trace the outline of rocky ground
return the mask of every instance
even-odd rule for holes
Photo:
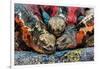
[[[25,65],[38,64],[42,64],[55,63],[68,62],[72,62],[87,61],[93,61],[94,59],[94,48],[92,47],[88,47],[90,48],[83,48],[72,50],[67,50],[55,52],[54,54],[49,55],[43,54],[39,54],[35,52],[31,51],[15,51],[15,65]]]

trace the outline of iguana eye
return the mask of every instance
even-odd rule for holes
[[[66,38],[65,38],[61,41],[64,42],[66,41]]]

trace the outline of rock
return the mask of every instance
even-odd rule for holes
[[[61,34],[64,30],[66,25],[65,26],[65,22],[63,18],[59,16],[54,16],[56,17],[51,17],[49,21],[49,24],[51,32],[52,33],[57,37],[61,35]]]
[[[45,33],[47,34],[41,34],[39,37],[38,43],[37,44],[43,48],[46,53],[53,53],[54,52],[56,48],[55,45],[55,40],[56,42],[55,36],[51,35],[53,34]]]

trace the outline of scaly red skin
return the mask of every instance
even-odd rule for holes
[[[80,30],[82,31],[77,32],[76,36],[76,40],[77,44],[81,44],[83,39],[85,35],[84,31]]]
[[[69,24],[73,24],[77,23],[77,15],[79,8],[77,7],[69,7],[68,9],[68,13],[66,17],[67,17],[67,23]]]
[[[51,7],[52,11],[51,16],[56,16],[59,9],[59,7],[55,6],[53,6]]]
[[[41,13],[39,11],[39,6],[35,5],[29,4],[27,6],[26,4],[26,9],[30,11],[40,19],[43,19],[41,17]]]
[[[77,44],[77,45],[81,44],[83,39],[85,35],[83,31],[80,31],[76,33],[76,37],[75,37]],[[67,45],[66,48],[72,49],[77,47],[78,46],[71,45]]]
[[[20,30],[22,33],[23,34],[19,36],[21,36],[23,41],[25,42],[27,46],[31,48],[35,51],[39,53],[42,53],[45,54],[43,53],[47,54],[51,54],[49,52],[45,52],[45,51],[42,47],[35,44],[34,43],[32,39],[33,38],[29,30],[29,27],[25,26],[24,23],[23,19],[15,18],[16,24],[17,22],[18,26],[19,24],[21,29]]]
[[[51,11],[50,16],[53,17],[51,16],[56,16],[59,9],[59,7],[57,6],[43,6],[44,10],[47,11]]]
[[[32,38],[31,33],[28,31],[29,30],[24,28],[23,31],[23,35],[22,36],[24,41],[27,45],[27,46],[40,53],[44,53],[44,52],[40,46],[39,48],[39,46],[34,44]]]

